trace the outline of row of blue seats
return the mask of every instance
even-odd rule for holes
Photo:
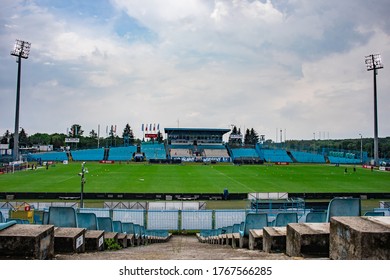
[[[136,240],[146,240],[152,238],[169,238],[169,231],[147,231],[144,226],[135,223],[129,222],[114,221],[109,217],[96,217],[96,214],[92,213],[76,213],[75,209],[71,207],[50,207],[48,212],[44,212],[44,216],[43,223],[53,225],[57,227],[67,227],[84,228],[88,230],[102,230],[106,232],[112,232],[128,234],[133,234]]]
[[[240,224],[236,224],[232,226],[224,227],[213,230],[201,230],[200,235],[204,239],[212,243],[220,238],[221,234],[230,233],[239,233],[240,247],[242,248],[244,243],[248,243],[249,235],[249,231],[252,229],[260,230],[267,226],[278,227],[282,227],[286,226],[290,223],[298,223],[298,216],[296,212],[280,212],[272,222],[269,222],[267,213],[249,213],[247,214],[244,222]],[[361,202],[359,198],[333,198],[328,205],[328,210],[323,212],[309,212],[306,216],[305,223],[319,223],[330,222],[331,217],[340,216],[360,216],[361,210]],[[385,213],[380,211],[370,211],[365,213],[365,216],[384,216]]]

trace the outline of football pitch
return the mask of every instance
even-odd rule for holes
[[[355,172],[352,166],[316,165],[309,165],[293,164],[285,166],[273,165],[247,165],[217,164],[213,165],[193,164],[183,164],[179,165],[169,164],[125,163],[103,164],[88,161],[85,166],[89,170],[86,174],[85,193],[222,193],[224,189],[228,189],[230,193],[274,192],[309,193],[390,193],[390,172],[374,171],[357,166]],[[77,174],[81,173],[81,163],[51,165],[48,169],[42,168],[0,175],[0,192],[80,192],[81,177]]]

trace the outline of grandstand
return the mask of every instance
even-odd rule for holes
[[[30,154],[27,156],[27,160],[30,161],[63,161],[68,160],[68,157],[66,152],[46,152],[42,153],[38,153]]]
[[[282,149],[258,149],[259,152],[260,150],[260,156],[264,161],[269,162],[280,162],[291,163],[293,162],[290,156],[288,155],[286,150]]]
[[[104,152],[105,152],[104,148],[99,148],[101,149],[95,149],[79,150],[71,151],[71,155],[73,160],[78,161],[99,161],[104,159]]]
[[[291,155],[295,161],[295,162],[304,163],[326,163],[325,157],[323,155],[315,153],[304,152],[298,151],[290,151]]]
[[[164,144],[154,143],[151,144],[147,143],[142,143],[141,147],[141,151],[145,156],[147,160],[166,160],[167,157],[165,148]]]
[[[109,149],[108,160],[117,161],[128,161],[132,160],[133,157],[137,150],[137,147],[135,146],[128,146],[126,147],[112,147]]]

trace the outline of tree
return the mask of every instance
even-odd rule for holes
[[[256,131],[252,128],[251,130],[247,129],[245,135],[244,140],[244,144],[247,145],[256,145],[259,141],[259,137]]]
[[[122,136],[124,140],[125,144],[127,141],[129,145],[133,145],[135,141],[133,132],[129,124],[126,124],[126,125],[123,131]],[[125,140],[126,139],[128,140]]]
[[[6,129],[6,131],[3,136],[3,137],[0,142],[2,144],[8,144],[9,142],[10,137],[11,139],[11,134],[8,129],[7,131]]]
[[[67,135],[63,134],[52,134],[51,137],[50,143],[52,144],[54,149],[60,149],[64,144],[65,136]]]
[[[29,145],[29,141],[26,133],[24,129],[22,127],[21,130],[19,133],[19,146],[22,147],[22,146],[27,147]]]
[[[73,124],[71,127],[71,128],[69,132],[69,137],[71,137],[75,138],[81,136],[82,136],[84,131],[81,129],[81,125],[77,124]]]
[[[237,145],[241,146],[242,144],[242,135],[240,129],[236,129],[238,128],[235,126],[234,126],[231,133],[229,137],[229,141],[228,141],[230,145]]]
[[[97,133],[93,130],[95,129],[92,129],[89,134],[89,137],[93,139],[97,139],[98,137]]]

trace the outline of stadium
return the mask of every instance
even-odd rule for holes
[[[60,233],[54,234],[54,248],[27,256],[34,258],[53,258],[54,253],[96,251],[124,248],[169,241],[173,235],[196,234],[200,243],[228,245],[234,248],[260,249],[268,253],[286,251],[289,247],[286,241],[279,247],[268,246],[262,231],[292,224],[319,223],[322,227],[320,233],[325,234],[326,248],[315,243],[310,254],[337,259],[343,257],[329,249],[329,224],[331,216],[390,216],[390,208],[385,200],[390,198],[389,187],[389,173],[384,166],[379,169],[364,163],[369,162],[368,153],[322,149],[322,154],[267,146],[262,140],[252,146],[234,142],[241,136],[231,133],[229,143],[224,143],[223,138],[231,130],[214,128],[165,128],[166,138],[164,142],[155,141],[159,133],[149,133],[145,136],[151,140],[135,145],[89,149],[68,149],[57,151],[24,154],[23,161],[4,166],[1,170],[0,183],[0,210],[3,227],[13,229],[15,224],[23,227],[29,224],[54,225],[65,231],[67,240],[71,240],[69,231],[72,229],[80,234],[80,228],[88,230],[81,235],[86,240],[82,247],[75,247],[58,241]],[[2,254],[18,258],[27,254],[13,248],[3,249]],[[378,259],[387,258],[387,250],[373,256]],[[289,250],[287,256],[302,255],[302,252],[294,253]],[[94,231],[97,236],[86,236]],[[81,239],[79,234],[74,243]]]

